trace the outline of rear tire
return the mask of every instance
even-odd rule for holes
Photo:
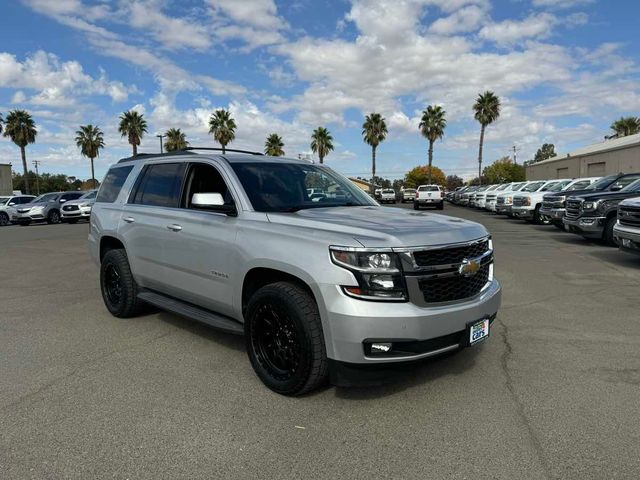
[[[7,214],[4,212],[0,212],[0,226],[5,226],[10,224],[10,220],[8,214]]]
[[[131,272],[126,253],[124,249],[114,249],[108,251],[104,256],[101,263],[100,274],[100,283],[103,299],[106,307],[112,315],[121,318],[127,318],[135,316],[141,310],[142,302],[137,298],[138,291],[138,287]]]
[[[297,396],[315,389],[327,381],[328,375],[328,364],[321,322],[317,306],[311,294],[297,285],[287,282],[277,282],[261,288],[250,299],[245,316],[245,340],[250,361],[254,370],[263,383],[274,392],[284,395]]]
[[[613,233],[613,229],[615,225],[617,220],[616,215],[606,220],[605,227],[603,233],[603,239],[606,244],[615,247],[619,245],[615,238]]]

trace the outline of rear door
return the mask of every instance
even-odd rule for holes
[[[186,162],[164,162],[146,165],[138,177],[127,203],[123,206],[118,232],[126,246],[130,264],[137,281],[143,286],[160,291],[166,291],[167,276],[167,256],[164,246],[175,233],[171,228],[176,222]]]

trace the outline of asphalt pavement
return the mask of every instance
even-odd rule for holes
[[[0,479],[130,478],[353,479],[391,478],[468,479],[640,479],[640,325],[639,304],[640,258],[554,229],[447,205],[443,213],[482,222],[493,235],[496,254],[496,275],[503,284],[503,306],[486,343],[424,363],[384,387],[353,389],[327,387],[301,398],[286,398],[268,391],[253,373],[241,339],[167,313],[155,312],[130,320],[112,318],[104,308],[98,286],[98,272],[86,250],[87,224],[0,227]]]

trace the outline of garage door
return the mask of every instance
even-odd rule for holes
[[[566,168],[558,168],[556,178],[558,179],[567,178],[568,176],[568,167],[564,167]]]
[[[598,176],[603,176],[605,175],[606,167],[606,162],[597,162],[599,163],[594,163],[588,164],[587,169],[587,173],[589,177]]]

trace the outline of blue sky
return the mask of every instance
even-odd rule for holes
[[[548,0],[290,0],[140,0],[134,1],[28,0],[3,2],[0,23],[0,114],[19,107],[31,111],[39,127],[38,144],[28,147],[28,160],[41,160],[41,170],[87,178],[91,171],[72,141],[79,124],[96,123],[105,133],[107,146],[96,163],[96,175],[102,178],[109,164],[130,153],[130,148],[117,132],[118,115],[132,108],[144,114],[150,127],[139,151],[159,151],[157,134],[171,127],[182,128],[193,146],[216,146],[207,130],[207,118],[215,108],[229,108],[239,124],[234,148],[262,149],[266,135],[275,132],[283,136],[286,154],[309,153],[309,136],[317,125],[327,126],[334,136],[335,149],[325,161],[347,175],[367,176],[370,169],[370,148],[362,142],[361,126],[365,113],[381,111],[389,126],[389,137],[378,149],[378,173],[395,179],[426,160],[427,143],[418,133],[419,114],[428,104],[441,104],[447,112],[448,124],[444,139],[436,144],[434,163],[447,173],[470,177],[477,168],[478,125],[473,119],[471,106],[478,93],[490,88],[502,98],[502,117],[486,131],[485,163],[508,154],[515,143],[520,161],[529,158],[543,142],[552,142],[560,153],[603,139],[611,122],[622,115],[640,115],[640,76],[637,19],[640,15],[640,4],[634,1]],[[3,137],[0,141],[0,159],[21,169],[18,149]]]

